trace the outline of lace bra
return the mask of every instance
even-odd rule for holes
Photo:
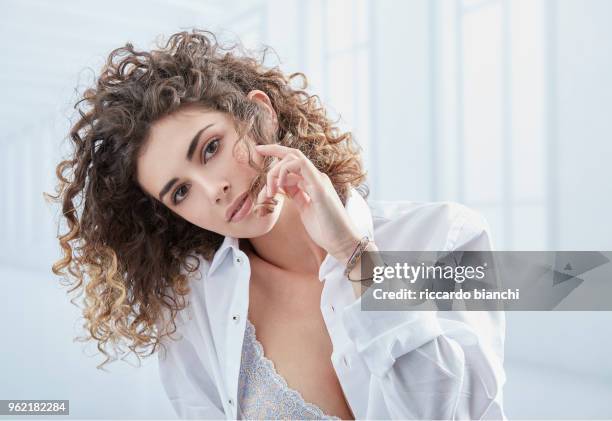
[[[239,381],[238,414],[241,419],[341,419],[337,417],[325,414],[317,405],[305,402],[300,393],[288,386],[284,378],[275,370],[273,362],[265,357],[262,344],[256,338],[254,325],[247,319],[243,346]]]

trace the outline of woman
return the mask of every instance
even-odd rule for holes
[[[454,202],[420,203],[416,202],[370,203],[360,189],[365,178],[359,153],[350,133],[340,133],[317,103],[317,98],[289,85],[294,76],[286,77],[278,69],[265,69],[257,60],[222,48],[211,32],[195,30],[172,35],[165,46],[149,52],[136,50],[130,44],[112,51],[95,87],[85,91],[79,119],[70,132],[75,154],[57,167],[61,181],[56,198],[61,200],[69,231],[59,239],[66,256],[52,267],[57,275],[68,271],[76,280],[73,289],[83,289],[85,326],[108,362],[126,346],[138,356],[150,355],[158,349],[160,374],[167,395],[180,418],[280,418],[405,419],[504,418],[502,406],[504,317],[502,312],[361,311],[362,286],[359,260],[363,251],[491,249],[487,226],[482,216]],[[83,209],[78,215],[73,199],[82,196]]]

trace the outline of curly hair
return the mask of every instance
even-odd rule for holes
[[[138,51],[129,42],[110,53],[94,86],[86,89],[74,106],[79,115],[68,133],[71,144],[70,156],[56,166],[58,181],[54,195],[44,194],[60,204],[68,231],[57,236],[64,255],[52,265],[52,272],[68,280],[69,292],[85,293],[82,310],[87,336],[76,338],[82,341],[97,340],[97,348],[107,358],[96,368],[101,368],[120,354],[134,353],[138,359],[153,354],[164,336],[176,332],[175,316],[186,307],[185,296],[190,293],[189,275],[199,269],[198,254],[209,261],[224,240],[222,235],[201,228],[183,219],[144,191],[136,181],[136,159],[154,122],[190,104],[225,113],[229,117],[240,134],[239,141],[246,132],[259,144],[275,142],[301,150],[320,171],[328,175],[344,205],[352,185],[365,199],[369,194],[359,153],[361,149],[350,132],[341,132],[328,117],[317,96],[303,91],[308,85],[306,76],[300,72],[285,76],[278,67],[263,67],[267,46],[261,60],[251,57],[238,42],[227,48],[218,43],[214,33],[204,30],[194,29],[171,35],[165,44],[150,51]],[[246,97],[253,88],[267,93],[278,116],[277,132],[272,138],[265,132],[262,106]],[[266,160],[249,193],[253,200],[261,187],[270,162]],[[299,75],[303,80],[303,88],[293,88],[290,81]],[[168,314],[168,330],[155,325]],[[254,165],[249,150],[249,165]]]

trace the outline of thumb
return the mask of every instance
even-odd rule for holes
[[[292,198],[296,203],[299,207],[301,211],[302,210],[310,204],[311,200],[307,193],[300,189]]]

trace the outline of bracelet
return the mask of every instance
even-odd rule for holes
[[[345,271],[344,272],[344,276],[348,279],[353,282],[357,282],[362,280],[352,280],[349,278],[349,274],[355,266],[357,260],[360,258],[370,241],[369,237],[366,235],[360,239],[355,249],[351,255],[347,262]]]

